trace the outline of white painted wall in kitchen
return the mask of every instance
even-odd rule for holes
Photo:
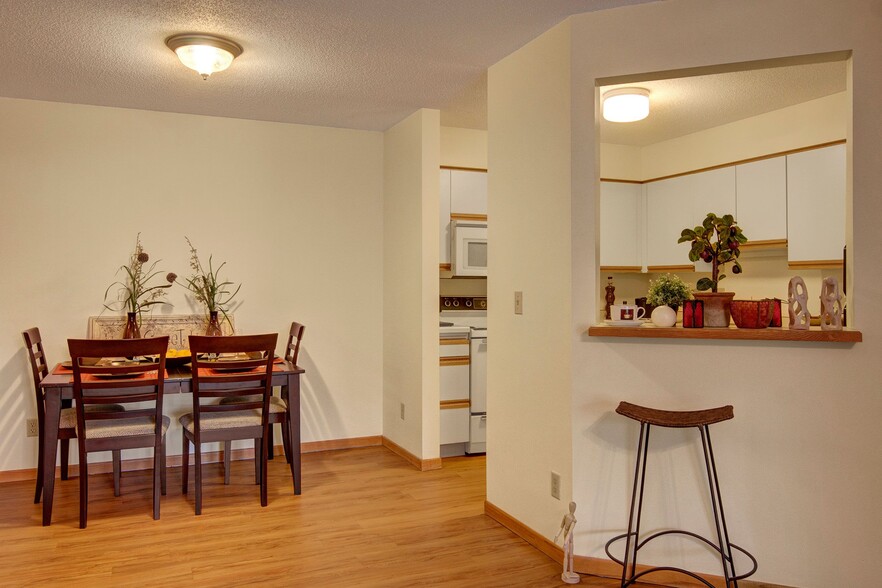
[[[382,355],[383,137],[381,133],[189,115],[0,98],[0,270],[4,285],[0,292],[0,410],[5,424],[0,430],[0,471],[35,468],[37,438],[25,438],[25,419],[35,415],[31,378],[20,332],[30,326],[40,326],[51,362],[67,358],[66,337],[86,337],[87,317],[101,313],[104,292],[120,265],[127,261],[139,230],[145,248],[162,270],[188,276],[188,248],[183,236],[189,236],[203,258],[227,262],[223,276],[242,283],[235,323],[241,333],[280,332],[280,351],[292,319],[308,326],[299,362],[304,366],[302,416],[304,441],[376,435],[382,432]],[[156,312],[197,313],[179,286],[168,293],[176,308]],[[167,396],[166,413],[174,417],[188,410],[189,396]],[[167,442],[170,455],[180,453],[180,431],[174,427]]]
[[[538,315],[539,342],[523,334],[524,320],[503,307],[491,307],[489,320],[500,337],[490,364],[489,399],[495,411],[531,417],[497,420],[492,439],[519,454],[517,460],[488,460],[488,500],[551,539],[566,505],[549,503],[545,485],[551,464],[572,455],[572,498],[579,504],[576,554],[604,559],[603,543],[625,527],[638,425],[612,412],[620,400],[676,409],[734,404],[736,420],[714,426],[714,439],[731,537],[759,557],[757,580],[795,586],[874,585],[882,571],[876,552],[882,541],[882,506],[876,498],[882,477],[882,453],[878,452],[882,339],[882,320],[874,300],[882,289],[882,275],[875,269],[882,250],[875,226],[882,215],[882,202],[874,196],[882,182],[882,169],[876,163],[882,119],[877,103],[882,87],[882,56],[877,49],[882,26],[875,3],[859,0],[830,3],[823,0],[781,1],[670,0],[575,16],[490,68],[489,77],[490,200],[495,215],[507,219],[534,219],[535,179],[545,185],[542,222],[531,223],[528,247],[519,228],[495,233],[494,277],[489,292],[522,289]],[[597,199],[598,157],[595,133],[596,78],[834,51],[852,49],[849,142],[849,266],[855,288],[850,293],[854,324],[864,332],[864,342],[852,346],[756,343],[728,341],[677,342],[588,338],[584,332],[597,314],[601,276],[597,266]],[[679,526],[707,530],[702,476],[693,439],[684,431],[659,431],[644,527]],[[646,563],[663,561],[719,574],[719,563],[674,545],[648,554]],[[531,272],[519,258],[527,248],[530,258],[573,259],[565,271]],[[512,366],[540,366],[555,379],[541,387]],[[569,95],[542,101],[551,79]],[[544,158],[551,145],[572,167]],[[538,69],[538,63],[567,63],[566,71]],[[570,339],[569,351],[543,343]],[[556,427],[571,427],[572,435],[561,441]],[[571,378],[563,388],[555,377],[562,372]],[[558,41],[570,26],[572,43]],[[524,438],[535,441],[532,447],[520,447]]]
[[[438,309],[439,289],[437,268],[439,256],[438,221],[440,141],[440,111],[421,109],[384,133],[384,176],[385,180],[383,212],[383,310],[384,314],[383,345],[384,384],[383,391],[383,435],[421,459],[439,458],[439,432]],[[405,418],[401,418],[400,404],[405,403]]]
[[[461,167],[487,169],[487,131],[483,130],[448,127],[441,127],[441,135],[440,154],[442,166]]]

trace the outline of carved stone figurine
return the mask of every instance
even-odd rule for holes
[[[810,314],[808,308],[808,298],[807,289],[804,281],[801,277],[797,276],[791,279],[788,286],[789,318],[790,323],[789,328],[795,330],[808,330],[810,326]]]
[[[554,542],[557,543],[558,537],[562,537],[562,544],[564,552],[563,563],[563,571],[561,575],[562,581],[568,584],[575,584],[580,583],[580,578],[579,574],[573,571],[573,538],[576,519],[574,515],[576,508],[576,502],[569,502],[569,513],[563,517],[559,531],[554,538]]]
[[[820,321],[822,330],[842,330],[842,320],[843,308],[842,299],[837,278],[833,277],[827,277],[823,279],[820,297],[821,307]]]

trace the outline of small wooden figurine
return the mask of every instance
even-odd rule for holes
[[[790,329],[797,330],[809,330],[811,317],[808,308],[808,297],[806,285],[804,281],[801,277],[797,276],[790,280],[788,288],[789,315]]]
[[[608,278],[608,284],[605,288],[606,292],[605,301],[606,301],[605,310],[605,317],[607,320],[611,319],[611,307],[615,302],[615,287],[612,283],[612,278],[610,275]]]
[[[569,502],[569,513],[563,517],[559,531],[554,538],[554,542],[557,543],[558,537],[562,537],[562,544],[564,553],[563,562],[563,571],[561,575],[561,580],[568,584],[575,584],[580,583],[580,578],[579,574],[573,571],[573,538],[576,519],[574,515],[576,508],[576,502]]]
[[[835,277],[827,277],[823,279],[820,297],[821,307],[820,322],[822,330],[842,330],[842,316],[843,312],[842,297],[840,293],[838,281]]]

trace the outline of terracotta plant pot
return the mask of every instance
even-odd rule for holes
[[[697,291],[693,293],[695,299],[703,301],[704,305],[704,328],[728,328],[730,321],[730,308],[731,302],[734,297],[734,292],[707,292]]]
[[[765,328],[769,326],[771,318],[772,304],[772,300],[733,300],[731,303],[731,315],[737,327],[753,329]]]

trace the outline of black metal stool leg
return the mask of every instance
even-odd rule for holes
[[[644,490],[648,446],[650,429],[651,425],[647,423],[641,423],[640,436],[638,442],[637,455],[628,526],[627,532],[621,584],[623,588],[633,583],[636,572],[638,543]],[[633,551],[632,548],[632,535],[633,537]]]
[[[708,426],[699,427],[701,435],[709,486],[710,495],[722,565],[727,588],[737,588],[737,582],[732,551],[729,540],[728,531],[724,514],[719,482],[717,476],[713,451]]]

